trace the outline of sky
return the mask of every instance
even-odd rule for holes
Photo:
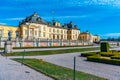
[[[29,16],[35,12],[37,12],[41,17],[47,21],[52,21],[53,19],[57,20],[61,22],[61,24],[67,23],[71,21],[75,22],[73,23],[79,26],[81,32],[89,31],[93,34],[95,35],[96,34],[100,35],[101,38],[115,37],[116,38],[120,36],[120,0],[2,0],[0,3],[0,24],[7,25],[18,26],[19,22],[20,21],[26,17]]]

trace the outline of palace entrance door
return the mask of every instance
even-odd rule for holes
[[[30,38],[33,38],[34,36],[34,29],[30,28]]]

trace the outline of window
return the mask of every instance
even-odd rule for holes
[[[39,31],[41,31],[41,27],[39,27]]]
[[[49,34],[49,38],[51,38],[51,34]]]
[[[51,28],[49,28],[49,32],[51,32]]]
[[[44,38],[46,35],[44,31],[43,36]]]
[[[0,37],[2,37],[2,30],[0,30]]]
[[[55,29],[53,29],[53,32],[55,32]]]
[[[61,30],[61,33],[63,33],[63,30]]]
[[[35,35],[37,35],[37,31],[35,31]]]
[[[57,30],[57,33],[59,33],[59,30]]]
[[[66,34],[66,31],[64,31],[64,34]]]
[[[41,37],[41,32],[39,32],[39,37]]]
[[[29,34],[28,33],[28,30],[25,30],[25,35]]]
[[[46,29],[44,25],[43,30],[44,32]]]

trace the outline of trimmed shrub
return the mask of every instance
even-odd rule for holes
[[[108,42],[102,42],[101,45],[101,52],[109,52],[109,46]]]
[[[116,65],[120,65],[120,60],[114,59],[110,59],[102,58],[94,56],[88,56],[87,59],[89,61],[98,62],[103,63]]]
[[[113,50],[110,52],[114,53],[118,53],[118,51],[117,50]]]
[[[111,56],[111,59],[119,59],[120,61],[120,55],[115,55],[117,56]]]
[[[115,54],[108,52],[101,52],[100,55],[106,57],[110,57],[115,55]]]
[[[82,58],[83,57],[92,56],[98,53],[96,52],[91,52],[87,53],[81,53]]]

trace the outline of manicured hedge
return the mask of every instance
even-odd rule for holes
[[[111,56],[111,59],[119,59],[120,61],[120,55],[115,55],[117,56]]]
[[[114,53],[106,52],[101,52],[100,55],[104,57],[110,57],[116,55]]]
[[[108,52],[109,50],[109,46],[108,42],[101,42],[101,52]]]
[[[87,53],[81,53],[82,58],[83,57],[92,56],[98,53],[96,52],[91,52]]]
[[[101,58],[100,56],[96,57],[97,56],[88,56],[87,59],[89,61],[98,62],[103,63],[116,65],[120,65],[120,60],[114,59]]]
[[[113,50],[110,52],[114,53],[118,53],[118,51],[117,50]]]

